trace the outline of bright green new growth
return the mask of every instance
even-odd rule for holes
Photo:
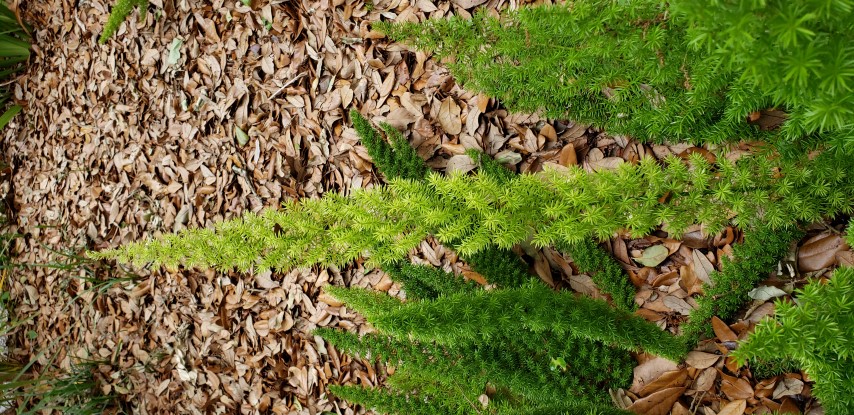
[[[329,292],[335,297],[359,310],[379,331],[397,338],[406,338],[423,342],[435,341],[446,346],[458,346],[492,341],[503,336],[511,336],[521,330],[547,334],[552,338],[567,336],[601,342],[607,345],[631,351],[645,351],[674,360],[680,359],[685,351],[680,339],[662,331],[656,326],[630,313],[610,307],[606,302],[578,296],[570,292],[555,292],[538,282],[534,281],[519,288],[461,293],[443,297],[436,301],[419,301],[402,303],[383,294],[362,290],[330,287]]]
[[[500,19],[481,11],[471,19],[432,19],[422,23],[374,24],[374,28],[394,39],[449,59],[450,70],[465,87],[500,99],[510,110],[525,112],[543,111],[548,118],[569,118],[598,126],[613,134],[628,134],[641,139],[719,142],[769,135],[745,119],[753,112],[777,106],[789,113],[783,127],[785,137],[792,141],[813,134],[824,134],[824,140],[854,148],[854,14],[851,0],[789,0],[713,2],[698,0],[679,0],[668,3],[652,0],[631,1],[581,0],[562,5],[527,8],[503,13]]]
[[[494,246],[508,248],[530,238],[535,246],[545,247],[560,243],[575,244],[591,237],[606,238],[620,231],[643,237],[663,223],[664,229],[676,237],[695,221],[704,224],[709,235],[717,232],[731,222],[748,229],[761,225],[774,229],[785,228],[798,221],[810,222],[839,213],[850,214],[854,208],[854,177],[850,173],[851,162],[844,156],[826,152],[812,160],[783,161],[760,155],[732,162],[721,156],[713,167],[700,155],[691,156],[687,163],[673,157],[662,165],[647,157],[636,165],[625,164],[613,171],[587,173],[577,167],[535,175],[520,175],[502,183],[485,174],[445,177],[432,173],[425,181],[393,180],[388,186],[355,192],[348,197],[330,193],[320,199],[289,203],[282,209],[222,222],[211,229],[188,230],[156,240],[128,245],[115,250],[91,254],[97,258],[114,258],[125,263],[228,269],[290,269],[315,265],[342,265],[363,256],[376,265],[396,263],[431,233],[466,257]]]
[[[827,284],[816,281],[809,284],[797,292],[797,305],[790,302],[780,301],[776,302],[776,318],[761,321],[754,333],[732,353],[742,365],[749,359],[769,359],[780,356],[787,356],[795,359],[815,382],[813,393],[819,399],[828,415],[848,414],[854,405],[854,268],[839,268]]]
[[[599,289],[610,295],[616,307],[626,311],[632,311],[638,308],[634,300],[636,291],[622,268],[616,260],[604,251],[591,240],[583,240],[573,245],[562,243],[557,247],[563,251],[570,252],[574,263],[578,266],[580,272],[588,274]]]
[[[682,325],[682,332],[688,342],[695,342],[700,335],[711,335],[711,318],[716,316],[724,320],[731,318],[745,303],[749,298],[748,294],[758,283],[768,276],[769,272],[775,269],[777,262],[787,254],[791,242],[798,239],[803,233],[797,228],[787,228],[772,230],[765,227],[759,227],[746,235],[743,244],[733,245],[733,260],[724,256],[722,271],[710,274],[713,286],[704,285],[704,295],[697,299],[699,307],[691,312],[688,323]]]
[[[116,2],[100,37],[99,42],[103,45],[116,32],[127,17],[133,10],[134,6],[139,6],[141,13],[141,19],[143,19],[147,10],[148,4],[148,0],[116,0]]]
[[[850,0],[771,0],[763,1],[711,2],[703,0],[677,0],[669,2],[681,25],[688,26],[688,39],[694,52],[707,56],[703,63],[703,73],[716,75],[695,76],[692,81],[700,91],[720,73],[729,72],[737,76],[737,85],[744,85],[757,90],[770,99],[772,104],[787,109],[790,121],[784,125],[785,134],[792,140],[816,132],[832,132],[850,146],[854,144],[854,45],[854,3]]]

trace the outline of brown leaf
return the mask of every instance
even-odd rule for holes
[[[454,172],[461,173],[466,173],[472,170],[476,167],[476,163],[467,155],[463,154],[461,155],[456,155],[450,158],[446,166],[446,173],[449,174]]]
[[[678,366],[674,362],[660,357],[656,357],[635,367],[633,373],[634,373],[633,382],[631,386],[630,391],[637,394],[643,389],[646,384],[651,382],[658,378],[666,372],[677,370]]]
[[[728,325],[718,318],[719,317],[714,316],[711,321],[713,329],[715,334],[718,339],[724,342],[729,341],[737,341],[738,339],[737,335],[730,329]]]
[[[711,262],[698,250],[694,250],[692,253],[692,269],[697,278],[707,284],[712,285],[710,274],[715,271],[715,269]]]
[[[461,113],[461,109],[451,97],[447,97],[441,104],[438,115],[439,122],[445,132],[451,135],[458,135],[462,130],[462,122],[460,117]]]
[[[800,379],[784,377],[782,381],[778,383],[773,393],[773,399],[780,399],[781,397],[788,396],[797,395],[802,393],[804,389],[804,382]]]
[[[720,356],[715,354],[698,351],[692,351],[688,353],[685,359],[686,363],[691,366],[698,369],[705,369],[715,364],[720,358]]]
[[[744,379],[726,375],[725,373],[720,373],[722,380],[720,390],[728,397],[733,400],[738,399],[745,399],[752,398],[754,394],[753,389],[748,381]]]
[[[714,368],[710,367],[702,371],[696,378],[692,387],[698,391],[709,391],[713,387],[718,376],[718,371]]]
[[[674,387],[661,390],[636,401],[627,409],[638,414],[645,415],[665,415],[669,414],[674,404],[686,389],[686,387]]]
[[[487,0],[452,0],[453,3],[461,8],[466,9],[470,9],[474,7],[476,7],[483,4],[487,2]]]
[[[665,296],[663,300],[664,304],[672,310],[686,316],[690,314],[693,309],[686,301],[677,297],[673,295]]]
[[[578,163],[575,148],[573,144],[569,143],[562,148],[560,153],[559,160],[559,164],[564,166],[577,165]]]
[[[647,384],[638,394],[640,396],[646,396],[656,391],[669,388],[683,386],[688,377],[687,370],[682,369],[664,373],[656,380]]]
[[[798,267],[800,271],[805,272],[816,271],[830,266],[835,263],[835,257],[837,252],[844,251],[848,249],[847,245],[839,235],[828,233],[823,233],[808,239],[798,250]]]
[[[743,399],[738,399],[740,400],[735,400],[722,407],[718,415],[743,415],[747,405],[747,402]]]

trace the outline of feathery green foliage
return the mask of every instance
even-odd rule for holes
[[[642,139],[722,142],[734,138],[746,138],[760,135],[757,128],[748,128],[745,118],[749,112],[763,108],[767,101],[752,91],[728,91],[730,78],[717,79],[700,94],[694,94],[688,86],[694,77],[693,70],[706,56],[689,52],[684,29],[671,21],[664,3],[653,0],[618,2],[607,0],[584,0],[565,5],[528,8],[507,12],[499,19],[481,11],[471,18],[432,19],[422,23],[374,24],[373,28],[385,33],[392,39],[409,43],[419,49],[435,52],[440,57],[454,58],[448,65],[458,81],[468,88],[498,98],[512,111],[531,112],[542,111],[550,118],[571,118],[579,122],[594,124],[613,134],[629,134]]]
[[[513,252],[509,249],[505,249],[494,247],[490,247],[478,252],[465,256],[464,259],[474,271],[482,275],[490,284],[494,284],[500,287],[508,288],[519,287],[532,279],[532,275],[528,272],[526,263]]]
[[[837,138],[844,137],[849,147],[854,145],[854,45],[854,2],[847,0],[772,0],[762,1],[712,2],[700,0],[677,0],[669,3],[680,25],[687,26],[688,40],[694,53],[705,55],[699,75],[692,78],[692,83],[700,90],[723,73],[735,74],[734,86],[758,90],[773,105],[785,108],[790,115],[784,131],[790,140],[817,132],[834,132]]]
[[[148,6],[148,0],[116,0],[107,22],[99,39],[99,43],[103,44],[113,36],[127,17],[133,10],[134,6],[140,6],[141,18],[143,20]]]
[[[688,342],[695,342],[700,335],[708,335],[712,333],[710,321],[715,315],[723,320],[731,318],[745,303],[749,298],[748,293],[774,269],[778,261],[786,255],[791,242],[803,235],[798,228],[786,228],[775,230],[764,227],[759,227],[745,234],[744,243],[733,246],[733,259],[723,258],[722,271],[710,274],[713,285],[704,285],[704,295],[697,299],[699,307],[691,312],[688,323],[682,325],[682,332]]]
[[[477,284],[471,281],[467,281],[463,278],[437,268],[428,266],[407,264],[393,264],[382,267],[394,281],[399,282],[410,299],[434,299],[440,296],[447,295],[458,292],[469,292],[478,288]]]
[[[580,272],[588,274],[599,289],[610,295],[616,307],[626,311],[632,311],[638,308],[634,300],[636,292],[635,288],[622,268],[615,259],[604,251],[591,240],[582,240],[573,245],[558,243],[558,249],[571,253],[573,261],[578,267]]]
[[[315,332],[341,351],[385,361],[396,367],[395,375],[389,379],[388,384],[399,391],[412,390],[424,391],[423,380],[436,385],[442,402],[457,401],[462,413],[467,413],[468,402],[475,402],[489,384],[503,396],[493,399],[496,405],[504,404],[518,408],[532,405],[557,404],[567,399],[604,404],[610,399],[606,389],[623,387],[630,381],[634,362],[627,352],[595,342],[567,337],[551,337],[530,333],[517,333],[511,336],[494,338],[490,341],[460,345],[448,345],[432,342],[413,342],[408,339],[377,334],[370,334],[360,338],[356,334],[336,330],[320,329]]]
[[[425,301],[401,303],[383,298],[381,294],[363,290],[330,287],[329,291],[332,295],[362,312],[369,321],[382,332],[392,336],[426,342],[434,341],[451,346],[487,342],[494,338],[515,333],[520,330],[599,341],[612,346],[632,351],[642,350],[677,361],[685,352],[679,339],[662,331],[656,326],[630,313],[612,308],[605,302],[576,296],[568,292],[556,292],[535,281],[520,288],[494,290],[450,295],[431,302]]]
[[[550,118],[566,117],[600,126],[611,133],[632,135],[641,139],[713,142],[769,136],[745,119],[750,113],[778,105],[788,113],[783,135],[790,140],[821,133],[829,140],[854,148],[854,42],[854,20],[850,0],[791,0],[716,2],[682,0],[666,3],[654,0],[629,1],[581,0],[562,5],[527,8],[506,12],[498,19],[481,10],[471,18],[432,19],[421,23],[376,23],[374,28],[397,40],[451,59],[447,65],[465,87],[499,98],[512,111],[533,112],[541,110]]]
[[[368,120],[355,110],[351,110],[350,115],[354,127],[377,167],[389,179],[399,178],[417,180],[425,178],[428,172],[427,166],[397,129],[388,124],[381,125],[390,142],[384,141],[378,131],[373,128]]]
[[[854,405],[854,268],[839,268],[826,285],[816,280],[797,292],[797,305],[782,300],[776,303],[776,317],[763,320],[756,328],[755,332],[732,353],[741,364],[750,359],[768,359],[783,356],[794,358],[815,382],[813,393],[819,399],[828,415],[846,415]]]
[[[361,390],[350,387],[331,389],[340,397],[390,413],[445,414],[468,414],[488,386],[495,390],[487,408],[474,407],[490,414],[515,413],[524,410],[560,407],[574,414],[573,409],[605,410],[609,397],[607,390],[625,386],[631,378],[634,361],[626,351],[636,349],[637,343],[625,343],[625,338],[611,333],[645,334],[642,343],[655,350],[668,349],[672,356],[682,353],[679,340],[636,316],[611,309],[605,302],[589,299],[580,299],[569,293],[558,294],[535,280],[521,288],[512,289],[464,291],[423,300],[402,302],[384,294],[360,289],[328,288],[331,294],[362,313],[381,332],[360,337],[352,333],[320,328],[315,332],[342,351],[386,361],[398,368],[385,389]],[[550,302],[561,303],[563,308],[556,309]],[[510,323],[521,315],[523,320],[518,324]],[[436,332],[447,332],[437,337]]]
[[[553,171],[535,175],[520,175],[501,183],[489,175],[451,176],[430,175],[426,181],[394,180],[387,186],[356,192],[348,197],[330,193],[320,199],[288,203],[282,210],[246,215],[240,219],[221,222],[211,229],[196,229],[91,255],[140,264],[248,269],[289,269],[317,264],[344,264],[366,255],[372,264],[391,264],[401,259],[430,233],[467,256],[494,246],[508,248],[530,238],[534,245],[543,247],[563,243],[574,244],[591,237],[605,238],[624,230],[636,236],[645,235],[663,223],[664,229],[676,237],[695,221],[703,224],[711,235],[731,222],[746,229],[762,225],[772,230],[785,228],[798,221],[813,221],[840,213],[850,214],[854,208],[854,179],[849,158],[837,153],[823,153],[814,159],[782,160],[760,155],[732,162],[721,156],[714,167],[700,155],[692,155],[687,162],[674,158],[661,165],[647,157],[636,165],[625,164],[613,171],[587,173],[577,167],[564,172]]]

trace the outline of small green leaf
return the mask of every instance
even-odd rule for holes
[[[242,146],[247,144],[249,140],[249,137],[246,132],[245,132],[239,127],[235,125],[235,137],[239,144]]]
[[[668,249],[662,245],[653,245],[644,250],[643,255],[639,258],[634,258],[635,261],[641,264],[646,266],[653,267],[658,265],[662,262],[668,257],[669,253]]]
[[[31,340],[32,340],[36,339],[38,335],[36,331],[32,330],[29,330],[27,333],[27,337]]]
[[[175,38],[168,47],[169,54],[167,62],[168,65],[173,65],[177,64],[180,59],[181,55],[181,51],[180,50],[183,44],[183,40],[180,38]]]

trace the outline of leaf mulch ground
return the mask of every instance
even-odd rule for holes
[[[97,374],[106,393],[118,393],[138,413],[351,413],[364,412],[325,394],[327,384],[355,383],[380,386],[388,369],[341,354],[310,333],[319,325],[368,331],[363,319],[321,294],[324,284],[366,285],[400,295],[398,287],[378,271],[367,271],[357,264],[349,268],[252,275],[182,270],[116,270],[96,263],[63,270],[51,265],[74,263],[65,253],[79,254],[190,227],[202,227],[295,198],[376,185],[381,181],[345,117],[350,107],[400,128],[434,169],[469,169],[463,149],[479,147],[522,172],[536,172],[549,165],[581,164],[590,170],[606,169],[644,157],[709,151],[685,145],[651,146],[570,123],[507,113],[493,100],[463,91],[440,65],[427,56],[387,42],[369,30],[370,22],[382,19],[411,20],[470,13],[475,5],[497,10],[520,5],[515,1],[380,1],[367,5],[360,1],[255,1],[251,8],[235,0],[154,0],[146,22],[136,23],[136,12],[107,46],[95,44],[109,10],[105,1],[47,0],[23,4],[19,12],[34,26],[35,50],[29,71],[13,86],[15,98],[26,110],[4,132],[3,159],[13,166],[8,191],[16,213],[11,231],[24,235],[15,242],[15,261],[32,265],[15,270],[6,283],[20,315],[32,318],[14,337],[12,355],[24,361],[45,350],[38,360],[68,368],[73,362],[90,359],[103,362]],[[809,379],[799,373],[757,380],[725,356],[735,340],[744,337],[757,319],[772,312],[770,300],[835,266],[854,261],[835,227],[817,227],[789,259],[795,271],[768,278],[763,296],[734,325],[716,324],[716,338],[705,342],[681,365],[640,355],[632,388],[614,393],[617,401],[644,414],[706,414],[767,413],[771,410],[810,411],[817,406],[810,397]],[[610,247],[639,287],[640,315],[673,331],[694,305],[702,284],[739,239],[739,231],[733,229],[710,239],[697,232],[678,242],[662,234],[636,240],[616,238]],[[576,273],[570,260],[551,250],[520,249],[536,274],[549,284],[599,296],[588,277]],[[412,258],[476,278],[449,249],[427,241]],[[667,248],[658,265],[643,268],[636,260],[653,244]],[[97,296],[89,278],[127,277]]]

